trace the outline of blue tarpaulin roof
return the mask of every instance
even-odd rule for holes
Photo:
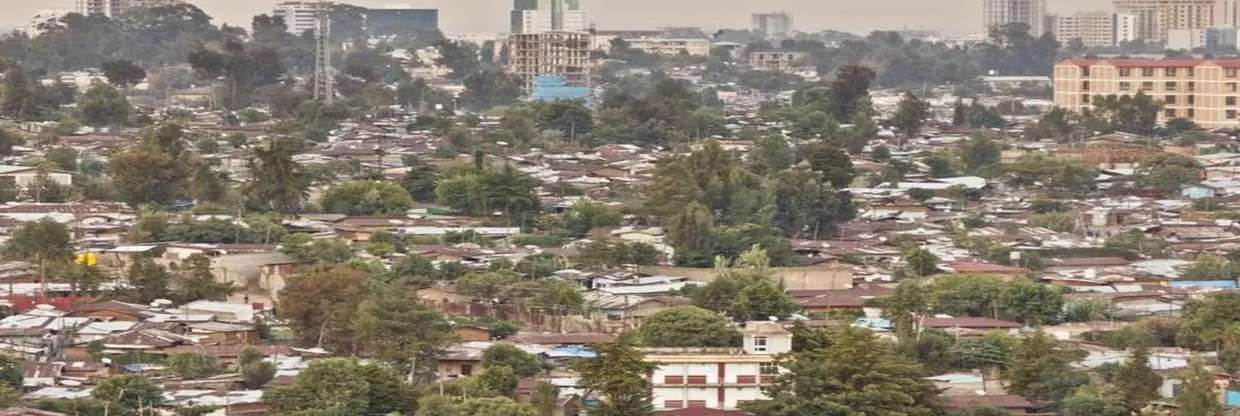
[[[590,349],[580,346],[563,346],[551,349],[545,353],[549,358],[594,358],[597,354]]]
[[[1236,280],[1176,280],[1170,282],[1171,287],[1186,288],[1207,288],[1230,289],[1234,289],[1238,288]]]

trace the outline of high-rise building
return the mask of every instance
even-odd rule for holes
[[[1036,37],[1046,32],[1049,28],[1045,27],[1046,17],[1046,0],[984,0],[983,7],[983,20],[984,28],[988,29],[1014,23],[1022,23],[1028,25],[1030,34]]]
[[[585,14],[580,8],[580,0],[514,0],[514,5],[511,11],[511,33],[569,32],[583,32],[587,30]]]
[[[783,11],[771,13],[759,13],[751,15],[751,29],[756,32],[763,34],[769,37],[786,37],[793,31],[793,17],[789,14]]]
[[[1222,0],[1220,4],[1221,8],[1218,12],[1215,23],[1216,26],[1221,26],[1240,27],[1240,0]]]
[[[316,29],[318,24],[317,16],[319,12],[320,4],[318,1],[309,0],[307,1],[286,1],[276,4],[272,16],[282,18],[287,27],[288,31],[295,34],[300,34],[306,31],[312,31]]]
[[[118,17],[130,10],[138,8],[180,4],[184,0],[77,0],[77,12],[84,15],[103,15],[111,18]]]
[[[1057,40],[1065,44],[1079,38],[1085,47],[1108,47],[1135,39],[1135,16],[1097,11],[1095,12],[1080,12],[1070,15],[1060,15],[1048,20],[1050,24],[1048,31],[1054,34]]]
[[[510,54],[510,70],[522,80],[526,92],[531,92],[538,78],[544,76],[558,76],[563,80],[565,86],[580,87],[589,87],[589,81],[591,36],[585,32],[560,32],[515,33],[511,35],[509,42]]]
[[[1132,15],[1136,20],[1136,36],[1140,39],[1155,41],[1167,41],[1169,31],[1176,29],[1188,29],[1197,30],[1213,26],[1217,15],[1221,16],[1224,10],[1216,10],[1216,0],[1114,0],[1114,6],[1117,13]]]

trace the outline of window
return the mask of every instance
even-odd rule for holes
[[[1130,77],[1131,75],[1131,68],[1119,68],[1119,75],[1122,77]]]
[[[1090,82],[1088,81],[1083,81],[1082,84],[1081,89],[1084,91],[1089,91],[1090,89]]]
[[[1175,82],[1166,82],[1165,85],[1165,90],[1168,91],[1176,91],[1179,85]]]
[[[688,402],[687,407],[692,408],[705,408],[706,406],[706,401],[704,400],[688,400]]]
[[[1195,103],[1195,95],[1188,95],[1187,98],[1187,103],[1190,105],[1194,105]]]
[[[1166,108],[1165,113],[1166,118],[1176,118],[1177,114],[1175,109],[1167,109]]]
[[[1195,75],[1195,68],[1189,67],[1191,68],[1187,68],[1187,76],[1190,77],[1194,77]]]
[[[1225,69],[1225,76],[1228,78],[1236,78],[1237,76],[1237,69],[1235,68],[1229,68]]]
[[[1195,117],[1195,110],[1194,108],[1191,108],[1187,109],[1187,117],[1190,118],[1190,119]]]
[[[687,384],[694,384],[699,385],[707,383],[707,376],[703,375],[690,375],[687,379]]]
[[[1142,76],[1147,77],[1153,77],[1154,75],[1154,68],[1142,68]]]
[[[468,376],[472,375],[472,365],[468,364],[463,364],[460,368],[460,374],[463,376]]]
[[[1119,90],[1122,91],[1128,91],[1132,88],[1130,82],[1119,82]]]
[[[1237,110],[1226,110],[1226,118],[1230,120],[1233,120],[1237,118]]]
[[[679,400],[664,400],[664,408],[671,409],[678,409],[684,407],[684,402]]]
[[[1164,70],[1166,76],[1176,76],[1177,74],[1177,68],[1165,68],[1165,72]]]
[[[1227,93],[1228,92],[1237,92],[1238,90],[1238,83],[1234,82],[1230,82],[1226,84]]]
[[[673,385],[677,385],[684,384],[684,377],[679,375],[667,375],[664,379],[664,384]]]
[[[1235,96],[1227,96],[1225,99],[1225,104],[1229,106],[1235,106],[1237,103],[1237,97]]]
[[[1177,98],[1176,96],[1172,95],[1166,95],[1164,101],[1167,104],[1176,104]]]
[[[1081,103],[1084,105],[1088,105],[1090,102],[1090,98],[1089,94],[1082,94],[1081,99]]]
[[[737,384],[753,384],[757,382],[757,376],[753,375],[737,375]]]
[[[1191,92],[1195,92],[1196,90],[1196,83],[1194,82],[1188,82],[1187,85],[1187,91]]]
[[[767,337],[755,337],[754,340],[754,348],[753,348],[755,352],[767,352]]]
[[[1142,85],[1142,90],[1152,90],[1154,85],[1153,82],[1143,82]]]
[[[774,363],[761,363],[760,366],[760,374],[765,375],[777,375],[779,372],[779,367]]]

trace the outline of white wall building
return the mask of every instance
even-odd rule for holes
[[[580,0],[517,0],[511,12],[511,33],[571,32],[583,32],[588,30],[585,12],[580,9]]]
[[[772,13],[760,13],[751,15],[751,29],[756,32],[764,34],[769,37],[787,37],[793,31],[793,19],[791,15],[785,12],[776,12]]]
[[[1069,15],[1060,15],[1048,20],[1052,26],[1046,29],[1055,35],[1057,40],[1065,44],[1075,39],[1080,39],[1086,47],[1108,47],[1136,39],[1136,18],[1132,15],[1096,11],[1094,12],[1080,12]]]
[[[1036,37],[1046,32],[1048,28],[1045,27],[1046,5],[1045,0],[983,0],[983,28],[987,29],[1013,23],[1023,23],[1028,25],[1030,34]]]
[[[282,17],[290,33],[299,34],[309,30],[315,30],[317,26],[317,20],[319,5],[318,1],[287,1],[276,4],[273,13],[273,17]]]
[[[644,360],[659,365],[651,374],[653,406],[657,410],[664,410],[695,407],[729,410],[734,410],[744,403],[767,398],[761,387],[773,384],[780,371],[775,361],[776,355],[791,351],[792,334],[776,322],[748,322],[742,332],[744,340],[742,349],[714,348],[661,348],[645,349],[646,354]]]

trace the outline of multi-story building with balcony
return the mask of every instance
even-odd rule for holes
[[[1092,106],[1091,101],[1100,96],[1130,96],[1142,92],[1163,103],[1164,107],[1159,116],[1160,123],[1177,118],[1189,119],[1206,128],[1240,127],[1240,59],[1069,59],[1056,64],[1053,71],[1054,99],[1056,106],[1074,111],[1081,111]]]
[[[1136,38],[1154,41],[1167,41],[1170,30],[1181,29],[1201,29],[1212,26],[1216,23],[1215,18],[1224,18],[1224,11],[1220,8],[1215,0],[1114,0],[1114,8],[1117,13],[1134,16],[1136,23]]]
[[[650,374],[653,404],[656,410],[669,410],[685,408],[706,408],[724,410],[736,410],[742,404],[767,398],[762,388],[774,383],[781,370],[776,363],[776,355],[791,351],[792,334],[776,322],[748,322],[742,332],[744,341],[742,349],[718,348],[657,348],[645,349],[645,361],[659,366]]]

